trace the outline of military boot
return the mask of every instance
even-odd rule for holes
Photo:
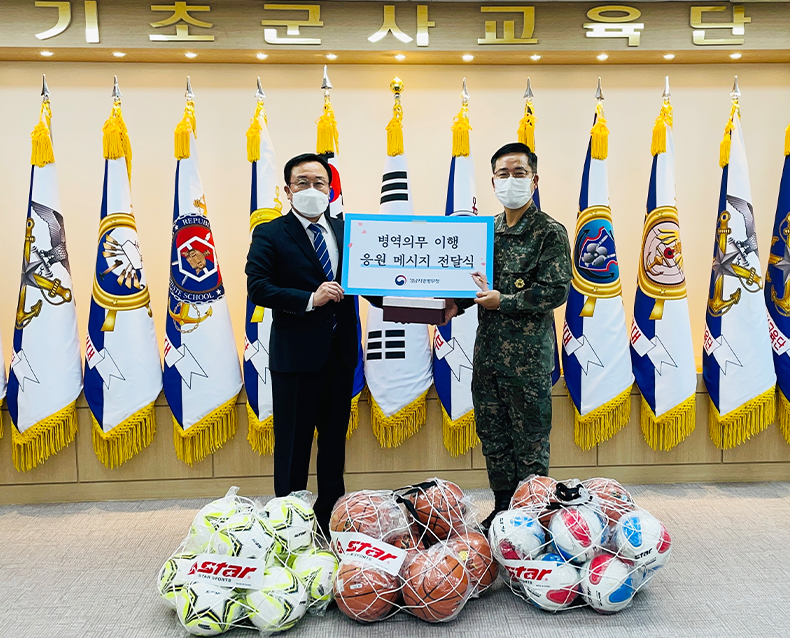
[[[501,511],[508,510],[510,507],[510,502],[515,490],[498,490],[494,492],[495,502],[494,509],[481,524],[482,532],[487,535],[489,529],[496,515]]]

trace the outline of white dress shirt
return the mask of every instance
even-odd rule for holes
[[[314,246],[314,234],[312,230],[307,227],[311,224],[317,224],[321,230],[324,240],[326,244],[332,270],[336,280],[337,279],[339,259],[339,252],[336,238],[328,223],[324,213],[316,220],[311,220],[299,214],[292,210],[291,214],[295,215],[305,230],[311,245]],[[306,310],[307,312],[314,310],[313,301],[313,293],[311,293]]]

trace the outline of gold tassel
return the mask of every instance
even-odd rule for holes
[[[174,436],[174,441],[177,457],[188,465],[201,461],[209,455],[221,448],[223,444],[235,435],[237,423],[235,404],[238,397],[234,397],[185,430],[181,426],[173,416]]]
[[[382,448],[392,448],[400,446],[404,441],[418,432],[425,423],[426,415],[426,402],[427,390],[420,396],[391,416],[386,416],[372,395],[369,395],[371,410],[371,419],[373,432]]]
[[[696,424],[695,401],[695,394],[657,418],[650,406],[643,396],[641,406],[641,426],[646,442],[655,451],[669,451],[689,436],[695,429]]]
[[[720,159],[719,163],[721,168],[723,168],[729,164],[732,131],[734,130],[734,119],[736,115],[740,116],[739,108],[737,104],[733,103],[731,110],[730,116],[725,126],[723,139],[720,144]]]
[[[190,157],[190,137],[193,133],[196,137],[196,123],[194,102],[189,100],[185,108],[184,116],[177,126],[174,132],[174,136],[175,156],[177,160],[186,159]]]
[[[54,163],[54,153],[50,131],[51,117],[51,108],[48,102],[43,102],[40,113],[40,120],[31,134],[32,142],[31,164],[41,168],[48,164]]]
[[[393,116],[386,128],[387,132],[387,154],[390,156],[396,156],[404,154],[403,127],[402,128],[403,111],[400,102],[395,102],[393,109]]]
[[[346,440],[349,440],[354,432],[358,428],[359,422],[359,401],[362,391],[352,398],[350,416],[346,436]]]
[[[120,103],[115,103],[110,116],[103,126],[103,155],[106,160],[116,160],[122,157],[126,158],[127,172],[131,182],[131,173],[132,151],[127,128],[123,119]]]
[[[653,129],[651,147],[651,155],[654,156],[658,154],[666,152],[667,128],[672,128],[672,106],[668,102],[664,102],[659,115],[656,119]]]
[[[468,105],[463,105],[459,113],[454,119],[452,127],[453,136],[452,147],[452,157],[465,156],[469,156],[470,152],[470,137],[469,133],[472,129],[469,122],[468,115]]]
[[[785,439],[790,444],[790,403],[780,388],[777,385],[777,417],[779,428]]]
[[[476,433],[474,411],[471,410],[461,417],[453,421],[443,406],[441,406],[442,411],[443,431],[443,439],[444,445],[453,458],[464,454],[478,445],[480,441]]]
[[[271,415],[262,421],[258,419],[251,405],[247,402],[248,428],[248,441],[255,452],[268,455],[273,453],[274,449],[274,441],[273,416]]]
[[[116,426],[106,433],[91,412],[93,424],[93,445],[95,453],[105,467],[112,469],[119,466],[130,459],[151,443],[156,430],[154,402],[152,402]]]
[[[264,122],[266,122],[266,116],[263,104],[259,102],[256,107],[255,115],[251,120],[250,126],[246,134],[247,140],[247,153],[248,161],[252,163],[260,160],[260,149],[262,125],[259,118],[263,113]]]
[[[775,387],[772,388],[724,415],[720,415],[712,400],[710,400],[709,415],[709,426],[711,439],[718,449],[731,449],[744,442],[765,429],[774,422],[776,413]]]
[[[582,417],[574,405],[575,425],[575,442],[583,450],[588,450],[611,438],[628,423],[630,416],[630,400],[631,386],[613,399]]]
[[[316,121],[317,127],[317,140],[316,153],[320,155],[330,153],[339,152],[339,138],[336,121],[331,102],[325,98],[324,107],[324,114]]]
[[[603,111],[603,104],[599,102],[596,107],[596,120],[591,130],[591,159],[604,160],[608,158],[608,139],[609,131],[606,125],[606,121]]]
[[[790,125],[787,126],[785,130],[785,138],[784,155],[786,156],[790,155]]]
[[[1,399],[0,400],[0,439],[2,439],[4,432],[4,421],[2,411],[4,406],[5,400],[5,398]]]
[[[519,142],[528,146],[533,153],[535,152],[535,124],[538,118],[536,118],[531,104],[527,103],[525,106],[525,113],[519,124],[518,133],[518,140]]]
[[[42,420],[20,433],[16,428],[12,428],[12,461],[16,470],[22,472],[31,470],[68,445],[73,441],[77,431],[77,421],[76,400],[57,412]]]

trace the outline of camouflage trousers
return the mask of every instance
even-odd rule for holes
[[[490,486],[493,491],[514,491],[519,482],[532,474],[548,475],[550,451],[549,439],[552,415],[550,375],[540,375],[527,379],[499,376],[494,373],[479,374],[476,369],[471,383],[477,433],[482,443],[482,451],[485,457]]]

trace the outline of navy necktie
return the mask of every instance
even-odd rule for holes
[[[318,224],[312,223],[308,225],[308,229],[314,233],[313,244],[318,258],[328,281],[333,281],[334,279],[331,262],[329,255],[328,248],[323,236],[321,228]]]

